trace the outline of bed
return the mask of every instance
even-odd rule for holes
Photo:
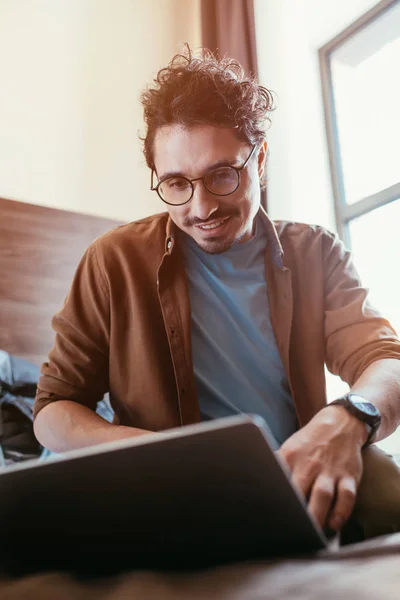
[[[400,534],[394,534],[365,544],[348,556],[317,557],[313,556],[224,566],[203,572],[183,573],[132,572],[110,579],[82,582],[67,574],[51,573],[15,579],[0,576],[0,596],[2,600],[43,599],[122,600],[126,598],[162,600],[199,600],[205,598],[224,600],[255,599],[310,600],[323,598],[391,600],[400,598]],[[8,200],[0,198],[0,348],[37,364],[44,361],[53,342],[51,318],[62,304],[78,262],[87,246],[99,235],[118,225],[116,221]]]

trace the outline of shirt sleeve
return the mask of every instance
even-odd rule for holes
[[[105,278],[99,267],[96,242],[86,252],[77,269],[69,292],[62,310],[53,317],[52,324],[56,334],[54,345],[49,355],[48,362],[43,363],[34,406],[34,418],[47,404],[60,400],[72,400],[95,410],[97,404],[108,390],[109,338],[109,294]]]
[[[333,374],[338,375],[351,386],[369,365],[378,360],[386,358],[400,359],[400,342],[394,329],[388,321],[371,304],[368,298],[368,289],[363,287],[350,253],[334,233],[325,232],[322,249],[325,273],[324,289],[325,305],[325,333],[326,363],[328,368]]]

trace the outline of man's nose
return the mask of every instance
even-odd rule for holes
[[[217,210],[219,206],[218,197],[207,190],[201,180],[194,182],[194,193],[191,201],[192,207],[192,215],[203,221],[205,221],[211,217],[213,213]]]

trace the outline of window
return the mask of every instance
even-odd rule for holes
[[[353,253],[355,262],[364,284],[371,289],[371,300],[400,333],[400,278],[398,274],[400,257],[400,0],[384,0],[321,49],[319,53],[325,113],[337,226],[339,234]],[[400,430],[380,445],[391,451],[400,453]]]

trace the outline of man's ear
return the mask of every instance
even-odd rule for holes
[[[262,178],[264,172],[267,154],[268,146],[266,140],[264,140],[259,149],[258,156],[258,171],[260,179]]]

